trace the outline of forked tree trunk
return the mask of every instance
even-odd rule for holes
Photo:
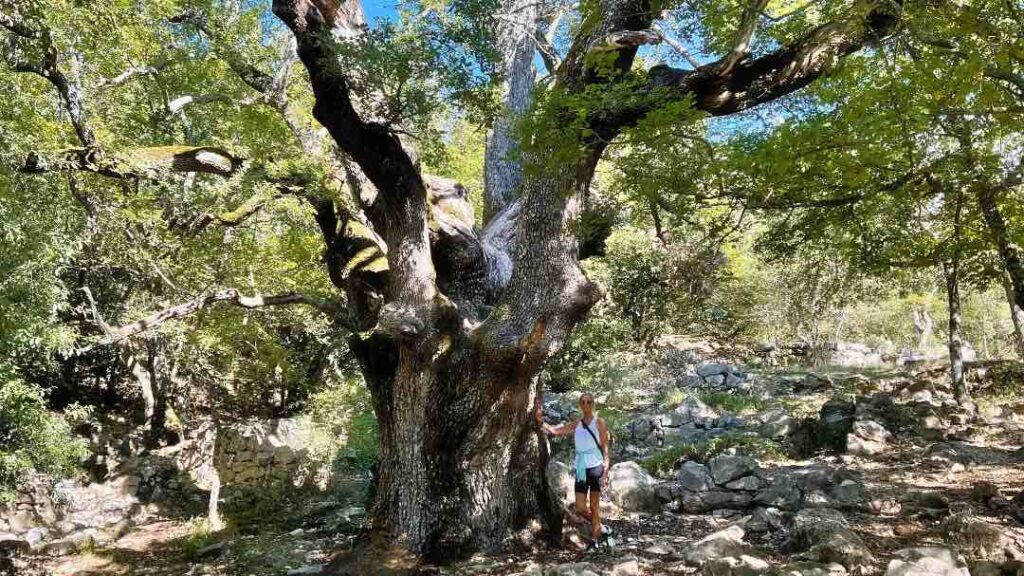
[[[380,436],[380,456],[374,504],[370,514],[370,528],[375,534],[427,558],[438,561],[461,557],[477,550],[496,550],[506,546],[517,533],[527,528],[552,540],[560,538],[561,513],[546,483],[546,459],[539,442],[534,416],[535,380],[545,361],[560,350],[568,333],[600,296],[576,264],[575,242],[556,242],[538,254],[535,236],[557,237],[568,232],[565,224],[576,220],[582,205],[581,195],[591,180],[599,151],[594,150],[573,169],[556,176],[529,176],[521,215],[533,224],[517,232],[517,261],[531,265],[532,273],[514,278],[505,295],[507,316],[497,312],[468,338],[451,331],[444,317],[433,318],[439,332],[412,341],[378,336],[350,341],[372,395]],[[542,291],[530,281],[516,281],[524,277],[545,277],[544,284],[559,289]]]

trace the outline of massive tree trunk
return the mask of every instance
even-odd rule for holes
[[[506,544],[515,531],[528,526],[531,520],[551,513],[555,503],[543,499],[547,493],[539,460],[537,437],[531,430],[534,390],[529,380],[536,367],[523,368],[515,357],[489,358],[488,347],[469,341],[453,341],[441,359],[434,360],[377,338],[352,342],[371,389],[380,432],[381,451],[375,490],[376,498],[370,514],[370,528],[394,543],[436,560],[451,559],[479,549],[497,549]],[[561,526],[553,525],[551,535],[556,537]]]

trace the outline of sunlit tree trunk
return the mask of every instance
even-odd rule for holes
[[[522,160],[519,156],[515,124],[529,109],[536,76],[534,65],[538,7],[539,3],[534,0],[502,0],[500,8],[495,18],[497,47],[500,55],[503,109],[497,116],[488,134],[485,153],[484,180],[484,222],[489,220],[512,202],[522,181]]]
[[[963,364],[961,319],[962,315],[959,285],[959,260],[954,260],[943,265],[946,284],[949,313],[948,328],[948,343],[950,366],[950,376],[956,401],[962,404],[969,400],[969,396],[964,376]]]

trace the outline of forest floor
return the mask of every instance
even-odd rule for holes
[[[1018,400],[1010,394],[978,393],[979,417],[955,434],[922,431],[919,420],[895,435],[878,455],[822,454],[800,460],[778,455],[763,455],[758,459],[761,470],[809,470],[818,467],[848,471],[864,488],[857,505],[835,507],[871,555],[851,562],[849,550],[792,551],[793,510],[787,513],[786,526],[740,534],[741,539],[716,548],[719,557],[749,558],[749,570],[693,560],[691,553],[702,539],[732,526],[749,527],[750,509],[687,513],[677,505],[666,504],[660,512],[625,511],[610,506],[607,519],[617,538],[615,550],[583,551],[577,543],[531,553],[476,557],[447,567],[426,569],[423,573],[454,575],[610,575],[623,576],[687,574],[795,574],[799,575],[894,574],[889,563],[911,547],[950,547],[976,576],[1023,573],[1016,571],[1024,546],[1024,424],[1020,424]],[[111,545],[57,558],[35,558],[25,574],[32,576],[145,575],[269,576],[328,573],[330,558],[351,544],[354,530],[341,531],[321,512],[341,505],[329,503],[316,507],[321,513],[295,510],[283,511],[284,521],[238,526],[220,534],[208,534],[198,520],[163,518],[134,528]],[[841,391],[831,385],[804,394],[788,393],[777,398],[794,415],[816,414],[824,403]],[[860,377],[860,391],[885,389],[890,375]],[[664,446],[645,449],[647,458],[672,449],[669,441]],[[648,413],[650,409],[616,416],[617,422]]]

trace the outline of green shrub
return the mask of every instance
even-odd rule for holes
[[[761,398],[748,394],[735,394],[728,392],[701,391],[696,394],[698,399],[709,406],[719,410],[723,410],[735,413],[754,412],[762,410],[766,406],[766,402]]]
[[[736,453],[761,459],[784,459],[788,456],[783,446],[775,441],[758,436],[753,436],[734,434],[729,434],[710,439],[706,442],[674,445],[649,457],[642,462],[642,466],[651,474],[663,476],[671,474],[676,467],[676,463],[681,459],[692,460],[704,462],[733,448]]]
[[[371,409],[369,394],[364,384],[358,378],[352,378],[311,395],[307,414],[314,439],[314,453],[326,461],[333,462],[336,472],[354,468],[359,471],[369,470],[377,459],[378,451],[378,429],[376,419]]]
[[[188,534],[179,538],[172,540],[170,543],[171,548],[177,550],[186,560],[195,561],[199,559],[199,551],[214,542],[216,538],[210,527],[208,520],[203,517],[196,517],[189,520],[188,527]]]
[[[58,477],[64,477],[74,474],[79,463],[88,455],[87,443],[82,439],[74,437],[70,426],[64,418],[48,411],[42,391],[37,387],[18,380],[8,380],[0,384],[0,503],[9,502],[13,495],[13,489],[24,476],[34,471],[48,473]]]

